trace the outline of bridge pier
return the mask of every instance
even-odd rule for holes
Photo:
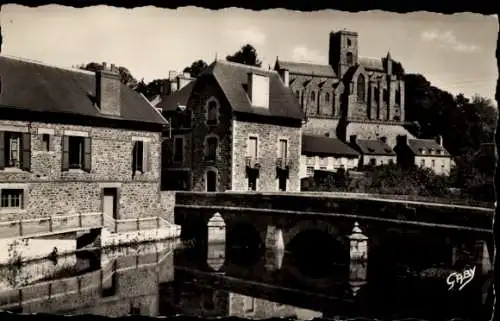
[[[361,287],[367,283],[366,277],[367,279],[367,262],[355,261],[351,261],[349,268],[349,280],[348,282],[351,288],[352,296],[356,296]]]
[[[367,261],[368,255],[368,237],[363,234],[359,226],[358,222],[355,222],[354,227],[352,231],[352,234],[348,235],[350,250],[349,248],[350,258],[351,262],[363,262]]]
[[[267,271],[276,271],[281,269],[283,262],[284,255],[284,251],[282,250],[266,250],[265,255],[265,267]]]
[[[453,247],[452,252],[452,265],[454,266],[457,264],[463,263],[468,264],[466,263],[472,264],[478,267],[482,274],[486,274],[492,271],[492,262],[487,245],[487,242],[483,240],[477,240],[461,243],[459,243]]]
[[[221,215],[217,212],[210,218],[207,224],[208,230],[208,243],[225,243],[226,239],[226,225]]]
[[[265,243],[265,248],[268,249],[279,251],[284,251],[284,244],[283,231],[282,229],[275,226],[269,225],[267,228]]]

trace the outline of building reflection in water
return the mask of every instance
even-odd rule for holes
[[[209,244],[205,252],[190,256],[187,249],[175,249],[177,244],[167,242],[131,248],[122,248],[100,254],[99,259],[78,259],[80,268],[61,274],[54,268],[47,268],[47,262],[40,262],[40,266],[30,266],[31,271],[44,271],[31,279],[29,284],[15,284],[0,291],[0,308],[23,313],[88,314],[115,316],[138,314],[148,316],[169,316],[180,314],[209,317],[223,317],[232,316],[259,319],[275,317],[296,317],[300,319],[310,319],[316,317],[335,317],[342,315],[353,317],[382,317],[391,315],[391,319],[413,317],[428,319],[435,314],[431,311],[438,309],[440,314],[435,319],[448,320],[453,317],[468,318],[483,314],[478,320],[489,320],[492,303],[491,279],[478,275],[462,291],[448,292],[445,279],[433,281],[432,286],[427,286],[423,279],[409,278],[405,281],[372,282],[374,266],[370,263],[372,274],[367,277],[367,261],[348,262],[342,267],[330,268],[330,275],[319,274],[311,276],[292,266],[294,262],[282,251],[268,251],[255,260],[249,260],[247,266],[230,261],[225,243]],[[71,259],[57,263],[66,268]]]

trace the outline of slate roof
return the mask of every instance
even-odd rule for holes
[[[0,108],[6,107],[37,112],[60,113],[111,119],[117,119],[167,125],[166,121],[156,109],[143,97],[125,85],[121,84],[121,96],[122,116],[111,116],[100,114],[93,102],[96,92],[96,86],[95,73],[76,69],[68,69],[46,65],[41,63],[0,55]]]
[[[155,107],[160,108],[164,111],[175,111],[179,105],[186,106],[190,97],[196,82],[195,80],[189,83],[180,90],[174,92],[170,95],[163,97],[162,101]]]
[[[370,71],[376,71],[383,72],[385,71],[382,60],[381,58],[372,58],[360,57],[358,60],[359,64],[363,66],[365,70]]]
[[[431,139],[414,139],[408,141],[408,146],[413,153],[418,156],[445,156],[449,157],[450,155],[446,149],[438,144],[435,140]],[[429,153],[433,149],[434,154]],[[444,155],[441,155],[441,151],[444,151]],[[425,151],[425,154],[422,152]]]
[[[358,157],[359,153],[340,140],[335,138],[325,137],[327,136],[303,135],[302,138],[302,154],[312,154],[335,155],[351,157]]]
[[[317,64],[303,63],[294,62],[278,60],[276,61],[277,70],[285,69],[289,71],[289,72],[293,74],[310,75],[327,77],[336,78],[337,76],[332,66],[328,65]]]
[[[374,155],[379,156],[384,155],[391,156],[395,156],[396,154],[387,144],[379,140],[369,140],[357,139],[356,143],[362,154],[367,155]]]
[[[302,120],[304,117],[299,104],[290,88],[285,87],[278,73],[274,71],[265,70],[260,68],[226,61],[217,60],[207,67],[203,73],[195,80],[191,82],[179,91],[168,97],[165,97],[164,101],[159,104],[164,110],[175,110],[178,104],[187,105],[188,100],[192,93],[193,89],[199,82],[203,81],[204,76],[211,75],[214,77],[232,108],[234,112],[261,115],[271,117],[276,117]],[[246,90],[248,79],[248,73],[253,72],[269,77],[269,108],[253,107]]]

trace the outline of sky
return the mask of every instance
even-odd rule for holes
[[[210,64],[215,58],[222,59],[240,49],[244,44],[249,43],[254,46],[265,68],[273,68],[277,56],[283,60],[328,64],[328,45],[330,32],[344,29],[359,32],[359,57],[385,57],[389,50],[394,59],[401,62],[407,73],[419,73],[425,76],[432,84],[453,94],[463,93],[468,97],[477,94],[493,100],[498,74],[495,53],[499,27],[498,17],[467,13],[449,15],[421,12],[402,14],[374,11],[355,13],[327,10],[306,13],[281,9],[262,11],[254,11],[232,8],[216,11],[193,7],[186,7],[174,10],[151,7],[128,9],[100,6],[84,8],[76,8],[54,5],[32,8],[15,5],[3,5],[0,12],[1,31],[3,39],[2,54],[36,60],[49,64],[66,67],[89,62],[108,62],[128,68],[134,77],[148,82],[155,79],[168,77],[169,70],[181,71],[195,60],[202,59]]]

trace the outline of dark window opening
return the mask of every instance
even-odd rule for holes
[[[358,77],[357,82],[357,93],[358,101],[361,102],[365,102],[365,79],[364,75],[360,74]]]
[[[83,169],[84,165],[84,138],[82,137],[70,136],[69,139],[69,168],[72,169]]]
[[[182,162],[183,160],[183,138],[179,137],[176,137],[174,140],[174,161],[177,162]]]
[[[22,189],[2,189],[1,192],[1,207],[3,208],[16,209],[22,209],[23,207],[23,202],[24,190]]]
[[[330,99],[330,95],[327,91],[327,93],[325,93],[325,102],[328,103],[329,103]]]
[[[42,137],[42,147],[44,151],[50,151],[50,135],[48,134],[43,134]]]
[[[376,159],[375,158],[371,158],[370,161],[370,165],[372,166],[376,166]]]
[[[216,183],[217,185],[216,178],[216,173],[213,171],[211,170],[206,173],[206,188],[207,192],[216,192]]]
[[[346,55],[346,61],[347,65],[352,65],[353,63],[353,54],[350,52],[349,51]]]
[[[144,155],[144,143],[141,141],[137,141],[134,143],[133,152],[133,172],[139,171],[143,172],[144,168],[143,153]]]
[[[217,149],[218,142],[217,138],[213,137],[211,137],[207,139],[207,155],[206,160],[213,161],[217,160],[216,159]]]
[[[315,93],[313,90],[311,93],[311,98],[310,96],[311,100],[311,101],[315,101],[316,95],[315,97]]]
[[[208,115],[207,124],[209,125],[213,125],[217,124],[217,103],[214,101],[210,101],[208,105]]]
[[[282,175],[279,178],[279,191],[284,191],[282,192],[286,191],[287,187],[287,180],[286,176]]]

